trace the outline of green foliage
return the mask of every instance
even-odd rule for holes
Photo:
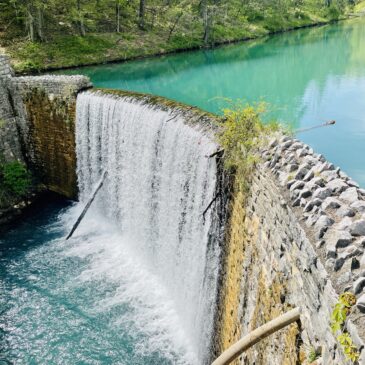
[[[302,0],[298,1],[288,0],[230,0],[226,1],[208,0],[147,0],[99,0],[95,1],[77,0],[65,0],[61,1],[49,0],[14,0],[0,1],[0,43],[14,60],[14,68],[19,72],[37,71],[49,68],[58,68],[140,57],[183,49],[200,47],[234,40],[258,37],[270,33],[333,20],[343,16],[352,0]],[[145,1],[144,28],[140,30],[139,6],[141,1]]]
[[[17,197],[25,196],[29,189],[31,185],[31,178],[29,173],[25,166],[21,163],[16,161],[14,162],[3,163],[1,166],[0,175],[1,179],[0,181],[1,189],[7,192],[12,194]]]
[[[340,18],[341,14],[341,9],[335,4],[331,4],[331,5],[328,9],[328,17],[331,19],[336,20]]]
[[[255,105],[242,104],[241,102],[232,103],[232,108],[223,110],[225,119],[222,131],[219,138],[219,142],[224,150],[226,168],[234,170],[236,175],[236,181],[240,190],[245,194],[249,188],[249,179],[256,162],[258,162],[257,149],[264,141],[266,136],[273,132],[278,130],[279,127],[277,123],[264,124],[261,120],[261,116],[266,110],[266,103],[259,103]]]
[[[351,310],[352,306],[356,304],[356,299],[355,295],[349,292],[344,292],[346,293],[341,294],[338,301],[334,307],[331,317],[331,328],[333,333],[337,334],[337,339],[340,344],[347,359],[353,361],[353,362],[357,361],[359,357],[359,353],[357,348],[354,344],[349,334],[345,329],[345,323],[348,316]]]
[[[317,359],[318,359],[321,354],[317,352],[314,348],[311,348],[308,354],[308,355],[307,359],[309,364],[313,362]]]

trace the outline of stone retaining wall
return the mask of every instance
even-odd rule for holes
[[[11,87],[12,71],[9,65],[7,57],[0,55],[0,155],[7,161],[17,160],[22,161],[23,159],[17,126],[16,116],[11,98]]]
[[[221,318],[220,339],[220,352],[243,335],[293,307],[298,306],[302,308],[301,323],[292,325],[263,341],[244,354],[237,363],[246,364],[309,364],[310,352],[317,351],[320,355],[314,364],[347,364],[346,358],[330,328],[331,314],[340,294],[346,291],[356,294],[357,300],[346,323],[346,328],[361,354],[360,363],[365,364],[364,340],[365,284],[365,191],[343,172],[314,152],[310,147],[295,139],[284,137],[271,140],[268,148],[262,151],[263,162],[259,165],[253,177],[249,197],[245,201],[237,194],[233,200],[232,216],[227,231],[228,262],[229,268],[223,280],[222,292],[226,302]]]

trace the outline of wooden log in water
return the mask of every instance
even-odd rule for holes
[[[79,225],[90,207],[96,196],[98,192],[101,188],[104,182],[107,175],[107,171],[105,171],[102,176],[101,180],[100,181],[82,212],[73,226],[72,229],[66,238],[67,241],[73,234]]]

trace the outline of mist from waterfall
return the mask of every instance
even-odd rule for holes
[[[217,147],[197,126],[188,126],[181,116],[130,98],[103,94],[99,92],[84,92],[77,97],[76,143],[77,147],[77,171],[81,202],[86,202],[104,171],[108,171],[108,176],[95,202],[92,214],[101,216],[119,232],[109,241],[105,238],[92,249],[97,254],[93,269],[84,273],[90,279],[103,277],[123,284],[103,301],[103,306],[110,310],[127,302],[132,309],[130,313],[134,325],[149,336],[150,351],[167,351],[186,352],[186,362],[201,364],[206,361],[211,343],[217,288],[220,250],[216,241],[210,240],[211,212],[207,212],[204,220],[202,213],[215,195],[217,170],[215,159],[205,157],[216,151]],[[132,275],[133,270],[145,272],[142,276],[131,281],[122,275]],[[129,266],[124,272],[119,270],[127,261]],[[81,247],[74,247],[77,252]]]

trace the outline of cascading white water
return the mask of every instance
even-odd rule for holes
[[[217,282],[220,251],[217,243],[209,241],[209,231],[211,227],[211,211],[207,212],[204,220],[202,213],[215,195],[217,170],[215,159],[206,158],[218,148],[198,127],[185,124],[182,117],[133,99],[93,92],[84,92],[78,96],[76,133],[77,155],[77,171],[81,201],[86,201],[104,171],[108,171],[108,177],[95,203],[97,210],[117,226],[123,238],[119,244],[127,246],[151,274],[156,276],[167,292],[179,319],[179,326],[196,355],[197,363],[203,363],[207,358],[212,335],[214,310],[217,293]],[[151,316],[150,321],[158,320]]]

